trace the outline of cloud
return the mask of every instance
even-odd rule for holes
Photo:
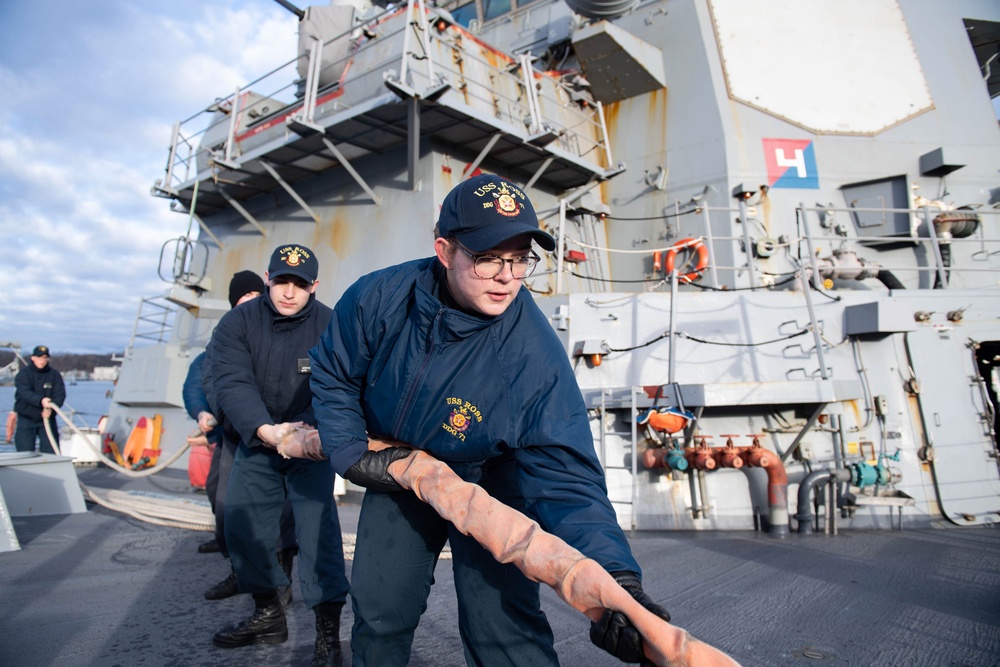
[[[188,217],[170,211],[167,200],[150,196],[150,185],[163,175],[172,125],[295,56],[296,18],[270,0],[202,2],[198,0],[173,0],[167,3],[136,3],[123,0],[7,0],[0,4],[0,147],[0,238],[4,238],[4,269],[0,274],[0,339],[20,342],[26,348],[42,342],[62,352],[119,352],[128,344],[141,298],[162,294],[167,286],[157,275],[161,246],[187,231]]]

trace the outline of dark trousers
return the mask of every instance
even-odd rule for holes
[[[19,415],[17,421],[14,439],[16,451],[29,452],[35,451],[36,439],[39,443],[39,452],[54,454],[54,450],[45,429],[44,421],[34,421]],[[53,416],[49,421],[50,427],[57,446],[59,443],[59,432]]]
[[[357,533],[358,537],[353,564],[351,596],[355,619],[351,643],[354,667],[402,667],[408,662],[414,632],[426,607],[437,559],[446,541],[450,541],[459,614],[459,627],[468,666],[482,667],[540,667],[558,664],[552,631],[540,606],[539,584],[529,581],[515,566],[500,564],[473,539],[463,535],[410,492],[382,493],[370,491],[365,492]]]
[[[303,601],[310,608],[324,602],[345,602],[349,586],[346,578],[340,523],[333,497],[334,472],[328,462],[302,459],[285,459],[273,450],[261,447],[250,448],[241,443],[237,450],[227,486],[225,501],[225,538],[241,592],[258,593],[270,591],[290,583],[278,563],[274,548],[280,532],[281,514],[288,499],[294,515],[295,533],[299,549],[299,578]]]
[[[238,445],[224,437],[215,447],[206,482],[206,493],[209,499],[215,519],[215,538],[223,557],[229,558],[229,551],[225,536],[225,506],[227,486]],[[276,550],[295,549],[296,545],[294,518],[290,502],[286,500],[280,522],[280,534]]]
[[[227,443],[224,438],[216,442],[212,454],[209,471],[206,478],[205,487],[206,494],[209,500],[213,513],[216,513],[216,499],[220,484],[220,480],[223,450],[227,448]],[[228,471],[231,467],[235,450],[235,446],[229,445],[230,451],[226,455],[228,459],[227,469],[225,474],[228,480]]]

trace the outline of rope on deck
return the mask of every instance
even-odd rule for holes
[[[84,497],[101,506],[151,524],[204,532],[215,532],[215,520],[209,505],[163,495],[145,498],[126,492],[111,490],[102,494],[78,481]],[[167,468],[180,457],[189,446],[186,442],[173,456],[153,467],[137,471],[133,471],[107,459],[91,441],[59,407],[52,403],[52,408],[72,430],[81,436],[84,441],[98,456],[103,463],[114,470],[136,478],[148,476]],[[62,455],[48,420],[43,420],[47,436],[55,454]]]
[[[58,406],[53,403],[51,407],[71,429],[81,436],[88,447],[98,456],[102,463],[110,468],[134,478],[145,477],[159,472],[167,468],[179,459],[190,446],[186,441],[174,454],[152,467],[139,470],[133,470],[108,459]],[[56,454],[61,454],[49,426],[48,420],[44,420],[46,433]]]

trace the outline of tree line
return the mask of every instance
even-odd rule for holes
[[[52,367],[61,372],[74,371],[93,373],[95,367],[118,366],[117,362],[112,361],[113,354],[79,354],[68,353],[64,354],[53,354],[50,358],[50,363]],[[9,350],[0,351],[0,369],[14,360],[15,356],[13,352]],[[27,361],[32,349],[24,349],[21,356]],[[121,358],[122,353],[116,355]]]

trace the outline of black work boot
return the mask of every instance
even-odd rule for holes
[[[328,602],[319,604],[314,608],[316,615],[316,637],[312,667],[341,667],[342,661],[341,645],[339,636],[341,611],[343,607],[343,603]]]
[[[281,587],[278,590],[282,606],[287,607],[293,601],[292,586],[292,573],[294,556],[297,552],[297,548],[287,548],[277,552],[277,560],[289,581],[289,585]]]
[[[239,590],[235,572],[231,570],[230,574],[223,580],[205,592],[204,597],[209,600],[218,600],[227,598],[239,594]]]
[[[198,545],[197,550],[198,553],[215,553],[220,552],[220,548],[215,538],[209,540]]]
[[[254,594],[255,611],[249,618],[235,625],[224,628],[214,635],[213,642],[216,646],[224,648],[233,648],[256,643],[275,644],[286,642],[288,636],[287,625],[282,607],[276,590],[261,594]]]

